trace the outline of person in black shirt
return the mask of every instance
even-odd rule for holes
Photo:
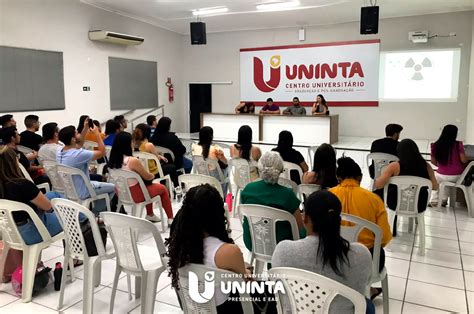
[[[397,156],[397,146],[399,142],[400,133],[403,129],[402,125],[396,124],[388,124],[385,129],[386,137],[376,140],[372,143],[370,153],[385,153]],[[369,173],[371,178],[374,179],[374,168],[373,163],[369,167]]]
[[[235,113],[240,114],[254,114],[255,112],[255,106],[253,102],[240,102],[239,105],[237,105],[235,109]]]
[[[308,171],[308,166],[305,161],[301,153],[293,148],[293,137],[290,131],[281,131],[279,134],[278,146],[271,150],[278,152],[284,161],[288,162],[293,163],[300,166],[303,172],[304,173]],[[298,184],[301,184],[301,179],[296,171],[292,171],[290,174],[291,180]]]
[[[42,144],[42,137],[35,133],[39,130],[40,124],[39,117],[36,115],[26,115],[24,122],[27,129],[20,134],[21,138],[20,145],[27,147],[35,151],[39,151],[40,144]]]
[[[6,199],[23,203],[31,207],[36,212],[51,236],[58,234],[62,229],[57,217],[51,210],[51,206],[48,197],[58,196],[53,192],[49,192],[45,195],[36,187],[34,183],[28,180],[23,177],[17,163],[17,154],[10,146],[4,146],[0,151],[0,198]],[[17,225],[23,239],[28,246],[43,241],[37,229],[26,212],[21,211],[13,213],[13,218]]]

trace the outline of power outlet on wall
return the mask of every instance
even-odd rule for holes
[[[88,86],[83,86],[83,91],[90,91],[90,87]]]

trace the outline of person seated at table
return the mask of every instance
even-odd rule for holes
[[[292,241],[285,240],[278,243],[272,257],[272,267],[291,267],[305,270],[319,274],[339,282],[355,290],[364,295],[372,272],[372,259],[369,250],[362,244],[356,242],[350,243],[343,238],[340,233],[341,225],[341,214],[342,206],[337,196],[327,191],[321,190],[311,194],[304,203],[304,224],[308,234],[304,239]],[[338,295],[331,304],[329,313],[352,313],[354,309],[352,303]],[[375,313],[374,305],[368,298],[366,313]]]
[[[324,143],[318,147],[314,155],[313,162],[313,167],[312,171],[307,172],[303,174],[303,184],[315,184],[320,185],[322,189],[326,189],[334,187],[338,184],[336,176],[336,153],[333,147],[329,144]]]
[[[299,207],[300,203],[292,189],[283,186],[278,183],[279,176],[284,171],[283,161],[279,153],[270,151],[263,154],[258,163],[259,173],[262,180],[258,180],[247,184],[241,193],[241,204],[254,204],[267,206],[286,211],[294,216],[302,239],[306,234],[301,214]],[[276,231],[276,236],[277,242],[287,239],[292,239],[291,225],[287,222],[277,222]],[[244,243],[248,250],[252,252],[252,243],[249,224],[246,218],[243,219],[243,237]]]
[[[239,128],[238,135],[238,142],[230,147],[230,153],[232,158],[242,158],[250,162],[250,169],[251,181],[257,180],[258,176],[258,170],[254,163],[258,161],[262,155],[260,148],[252,145],[252,129],[248,125],[244,125]]]
[[[386,137],[373,141],[371,145],[370,153],[384,153],[393,155],[397,157],[397,147],[399,143],[400,134],[403,129],[402,125],[392,123],[385,126],[385,131]],[[374,179],[374,166],[373,161],[369,168],[369,173],[371,178]]]
[[[261,114],[280,114],[280,110],[278,106],[279,105],[274,104],[273,100],[272,98],[268,98],[266,101],[266,105],[258,112]]]
[[[132,142],[132,136],[127,132],[120,132],[117,136],[112,147],[108,165],[110,169],[120,169],[132,171],[138,173],[143,180],[149,193],[152,198],[160,194],[161,203],[168,218],[168,224],[170,224],[173,217],[172,207],[168,190],[165,186],[159,183],[150,182],[156,177],[146,169],[145,169],[139,159],[133,157]],[[144,196],[137,180],[133,180],[136,182],[129,182],[129,188],[134,202],[139,203],[145,201]],[[162,220],[154,214],[152,203],[151,204],[146,205],[146,219],[152,222],[159,222]]]
[[[302,105],[301,107],[299,99],[298,97],[294,97],[293,100],[293,105],[286,108],[283,112],[284,115],[293,115],[297,116],[306,115],[306,110]]]
[[[305,161],[301,153],[293,148],[293,137],[291,132],[284,130],[286,131],[281,131],[279,135],[278,146],[271,151],[277,151],[285,162],[289,162],[297,165],[301,168],[303,173],[306,173],[308,170],[308,166]],[[300,185],[301,180],[297,171],[291,171],[290,176],[292,181]]]
[[[329,115],[329,111],[327,103],[323,95],[322,94],[318,94],[320,95],[317,95],[316,102],[313,104],[312,109],[312,115]]]
[[[445,125],[439,138],[436,142],[431,144],[431,162],[438,167],[437,171],[434,173],[438,183],[447,182],[451,182],[455,183],[464,170],[465,166],[468,161],[466,157],[463,142],[456,140],[458,132],[458,128],[454,125]],[[448,196],[444,189],[439,191],[433,190],[431,197],[430,204],[433,207],[437,207],[439,199],[441,199],[443,208],[447,205],[447,200]]]
[[[255,113],[255,107],[253,103],[254,102],[241,102],[236,106],[235,111],[235,113],[238,114],[251,114]]]

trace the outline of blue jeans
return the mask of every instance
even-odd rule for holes
[[[192,161],[189,159],[183,156],[183,162],[182,164],[185,171],[185,173],[190,173],[192,169],[193,165]]]
[[[26,224],[18,227],[20,233],[23,239],[27,245],[30,245],[42,242],[43,240],[36,227],[34,223],[30,219]],[[44,212],[39,214],[38,215],[45,226],[51,236],[55,236],[62,231],[62,228],[55,213]]]
[[[366,314],[375,314],[375,308],[374,304],[370,299],[366,298],[366,304],[367,302],[366,310]]]
[[[65,197],[61,194],[55,191],[52,191],[48,192],[44,195],[50,200],[51,200],[55,198],[63,198]],[[80,222],[82,222],[86,219],[87,219],[85,215],[81,213],[79,215],[80,219],[79,217]]]
[[[115,194],[115,188],[114,184],[110,183],[91,181],[93,188],[97,195],[107,193],[109,196],[110,201],[114,196]],[[93,211],[96,214],[107,210],[107,206],[104,198],[94,202]]]

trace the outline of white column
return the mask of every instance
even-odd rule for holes
[[[469,91],[467,107],[466,129],[466,133],[465,142],[468,144],[474,144],[474,12],[472,15],[472,30],[471,53],[470,64],[469,87]]]

